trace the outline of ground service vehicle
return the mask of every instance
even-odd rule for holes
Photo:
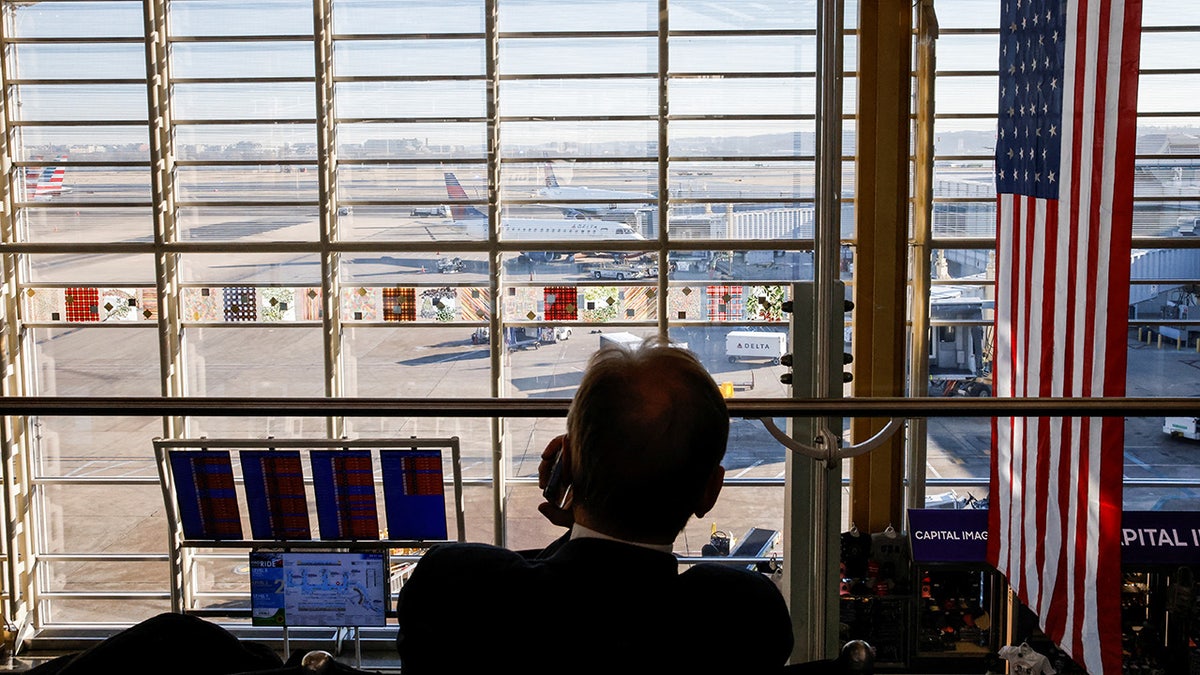
[[[1163,432],[1173,437],[1195,440],[1200,440],[1200,418],[1194,417],[1166,417],[1164,421]]]
[[[437,262],[437,269],[439,273],[454,273],[461,272],[464,267],[463,261],[458,257],[453,257],[449,258],[440,258]]]
[[[976,397],[988,397],[992,396],[993,390],[993,382],[991,373],[987,371],[984,375],[966,380],[955,389],[954,394],[959,396]]]
[[[538,329],[538,339],[543,343],[551,344],[569,339],[572,333],[572,329],[568,326],[559,326],[555,327],[547,326],[543,326]]]
[[[730,363],[735,363],[742,359],[766,359],[774,365],[778,365],[782,356],[787,352],[787,337],[786,333],[755,331],[731,331],[726,338],[726,354]]]
[[[602,265],[592,269],[591,274],[595,279],[615,279],[620,280],[640,278],[644,276],[644,269],[626,265]]]
[[[599,338],[600,346],[602,348],[608,344],[613,343],[624,346],[635,347],[643,342],[643,338],[637,336],[627,332],[620,332],[618,333],[601,333]]]
[[[619,332],[617,333],[601,333],[599,337],[599,346],[602,348],[607,345],[614,344],[631,348],[637,348],[645,339],[627,332]],[[688,342],[675,341],[670,341],[669,346],[682,349],[689,349]]]
[[[510,327],[505,330],[505,344],[509,352],[514,351],[532,349],[536,350],[540,347],[541,342],[536,335],[529,335],[524,327]]]

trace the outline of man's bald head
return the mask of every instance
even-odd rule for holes
[[[691,352],[671,346],[656,337],[635,348],[605,347],[593,355],[568,413],[568,435],[572,456],[572,487],[575,506],[585,510],[590,519],[623,536],[644,541],[673,539],[693,513],[702,508],[707,488],[724,455],[729,431],[728,410],[715,382]]]

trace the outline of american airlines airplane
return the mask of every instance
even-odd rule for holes
[[[63,182],[65,175],[65,167],[51,165],[43,167],[27,167],[25,171],[25,193],[27,197],[37,201],[43,201],[58,196],[70,188],[64,188]],[[58,156],[55,161],[65,160],[66,156]]]
[[[624,222],[590,219],[568,218],[501,218],[500,225],[502,238],[508,240],[564,241],[571,242],[585,241],[598,242],[605,240],[643,240],[645,239]],[[471,236],[482,236],[487,232],[488,220],[486,215],[473,206],[462,203],[468,199],[468,195],[452,172],[445,172],[444,176],[448,195],[450,199],[449,209],[454,224],[464,228]],[[549,261],[569,258],[572,253],[547,251],[543,252],[522,252],[526,256],[534,260]],[[637,256],[640,252],[611,253],[615,257]]]
[[[628,215],[657,201],[657,197],[652,193],[601,189],[578,186],[560,186],[551,166],[548,162],[545,166],[545,187],[535,191],[534,196],[552,199],[577,201],[582,203],[555,204],[554,207],[563,210],[565,215],[569,217],[580,215],[595,216],[623,216]],[[643,200],[639,203],[611,203],[615,200],[623,201],[631,199]]]

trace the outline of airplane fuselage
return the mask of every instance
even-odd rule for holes
[[[649,202],[655,201],[655,197],[649,193],[601,189],[585,187],[565,186],[559,186],[550,188],[544,188],[538,191],[538,196],[556,199],[591,200],[619,200],[640,199]]]
[[[654,195],[648,193],[566,186],[556,186],[540,189],[537,193],[538,197],[559,200],[573,200],[572,204],[557,204],[553,206],[565,211],[599,215],[632,213],[656,201]],[[644,200],[642,203],[614,202],[612,200],[630,200],[632,199]]]
[[[643,237],[627,224],[618,221],[594,219],[558,218],[502,218],[500,220],[500,239],[507,241],[578,242],[586,241],[601,244],[607,240],[630,240],[645,241]],[[466,193],[452,172],[446,172],[445,177],[452,223],[464,229],[468,235],[478,237],[487,234],[488,218],[473,205],[461,203],[466,201]],[[552,260],[571,257],[571,252],[523,252],[529,259]],[[579,247],[583,251],[594,251],[595,247]]]
[[[643,240],[628,224],[612,221],[576,219],[501,218],[501,238],[507,240],[569,241],[626,240]],[[472,220],[470,221],[455,221],[473,233],[483,233],[487,226],[487,220]]]

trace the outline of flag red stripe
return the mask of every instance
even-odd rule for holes
[[[1023,199],[1015,195],[1011,206],[1012,222],[1009,234],[1014,257],[1007,271],[1010,275],[1009,311],[1010,333],[1009,389],[1013,397],[1022,395],[1017,387],[1021,356],[1020,351],[1022,326],[1019,313],[1020,279],[1017,273],[1019,261],[1015,259],[1015,252],[1020,251],[1023,245],[1024,229],[1022,219],[1023,210],[1021,206]],[[1009,455],[1010,497],[1006,528],[1009,543],[1007,567],[1015,572],[1010,581],[1019,594],[1024,591],[1024,576],[1021,572],[1019,564],[1021,550],[1020,509],[1022,504],[1021,465],[1021,454],[1013,452]],[[1011,425],[1010,443],[1016,445],[1023,427],[1021,418],[1012,418]]]
[[[1053,203],[1044,205],[1043,222],[1043,258],[1039,261],[1042,277],[1040,282],[1041,300],[1037,307],[1041,308],[1040,329],[1043,336],[1040,355],[1039,374],[1035,395],[1044,397],[1053,396],[1052,388],[1055,348],[1055,338],[1054,329],[1057,310],[1055,290],[1057,281],[1056,266],[1051,264],[1052,256],[1057,255],[1057,209]],[[1037,448],[1038,463],[1035,488],[1038,495],[1050,495],[1052,480],[1057,477],[1057,460],[1052,447],[1052,428],[1050,418],[1043,417],[1035,419],[1038,425]],[[1039,578],[1044,578],[1047,565],[1050,561],[1057,561],[1057,555],[1048,555],[1049,548],[1046,544],[1061,530],[1060,526],[1052,525],[1052,520],[1061,517],[1061,509],[1043,501],[1037,515],[1037,527],[1042,536],[1035,557],[1035,567],[1039,573]],[[1036,607],[1043,607],[1053,592],[1053,586],[1048,590],[1044,587],[1040,588]]]
[[[1010,220],[1016,210],[1011,204],[1017,197],[1011,194],[999,194],[997,213],[996,316],[993,373],[994,394],[998,396],[1012,396],[1010,367],[1013,362],[1011,332],[1011,312],[1012,276],[1009,269],[1012,249],[1007,245],[1013,236]],[[1001,534],[988,537],[988,558],[1001,572],[1009,569],[1008,541],[1009,521],[1013,488],[1011,476],[1011,436],[1013,429],[1014,417],[992,419],[991,468],[989,480],[991,503],[995,507],[989,509],[989,531]]]
[[[1023,263],[1019,267],[1021,293],[1013,298],[1018,302],[1015,313],[1018,321],[1014,326],[1014,333],[1019,337],[1016,341],[1019,346],[1014,360],[1016,377],[1015,396],[1029,396],[1031,348],[1036,325],[1033,313],[1036,289],[1032,285],[1036,240],[1037,199],[1020,196],[1017,201],[1020,207],[1020,245],[1014,247]],[[1037,576],[1028,569],[1028,561],[1032,561],[1037,539],[1030,536],[1027,526],[1035,517],[1029,510],[1036,505],[1035,481],[1030,478],[1037,458],[1014,453],[1019,480],[1016,485],[1018,492],[1014,499],[1020,508],[1014,510],[1014,521],[1011,527],[1015,556],[1014,567],[1019,570],[1020,592],[1026,597],[1035,597]],[[1031,420],[1018,417],[1017,422],[1020,433],[1020,447],[1029,447]]]
[[[1103,422],[1101,442],[1105,458],[1100,473],[1100,542],[1109,548],[1096,558],[1098,581],[1113,580],[1113,585],[1119,584],[1121,577],[1119,545],[1120,532],[1124,428],[1124,418],[1105,418]],[[1121,635],[1119,587],[1097,596],[1097,618],[1102,660],[1106,672],[1120,673],[1122,654],[1119,642],[1104,637]],[[1125,392],[1127,321],[1109,321],[1105,327],[1107,345],[1104,384],[1101,394],[1108,396],[1123,396]],[[1136,119],[1132,114],[1123,118],[1119,113],[1113,121],[1117,131],[1113,140],[1114,161],[1108,172],[1114,186],[1133,185],[1136,132]],[[1140,42],[1140,4],[1131,2],[1116,8],[1122,13],[1119,19],[1122,27],[1120,50],[1110,62],[1116,63],[1120,73],[1136,73]],[[1132,227],[1119,227],[1117,223],[1132,223],[1132,190],[1114,193],[1109,210],[1113,225],[1107,242],[1110,252],[1127,252],[1131,249]],[[1109,271],[1109,312],[1129,306],[1129,267],[1114,254]],[[1109,91],[1108,98],[1116,98],[1116,110],[1136,110],[1137,77],[1120,76],[1117,92]]]

